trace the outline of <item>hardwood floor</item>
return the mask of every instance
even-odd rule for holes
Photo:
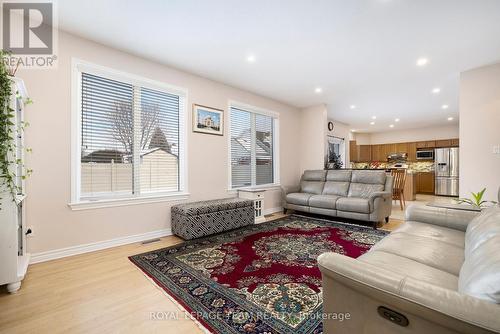
[[[177,244],[182,240],[170,235],[157,242],[145,245],[137,243],[31,265],[21,288],[16,294],[10,295],[4,289],[0,294],[0,333],[157,333],[202,333],[195,323],[184,315],[173,302],[136,267],[128,260],[128,256]],[[392,231],[402,221],[392,220],[383,227]],[[285,216],[279,213],[266,218],[272,220]],[[168,319],[158,320],[159,316],[157,312]],[[173,319],[171,315],[178,315],[178,319]],[[155,314],[152,319],[151,312]]]

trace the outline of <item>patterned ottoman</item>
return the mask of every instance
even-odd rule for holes
[[[223,199],[197,202],[175,205],[171,207],[172,230],[174,234],[187,240],[201,237],[253,224],[254,224],[254,202],[251,200],[236,198]]]

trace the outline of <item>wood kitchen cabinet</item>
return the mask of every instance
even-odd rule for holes
[[[459,147],[459,138],[454,139],[436,140],[415,142],[395,143],[385,144],[363,145],[357,145],[356,141],[350,141],[350,160],[353,162],[387,162],[388,155],[395,153],[408,153],[408,162],[417,162],[416,155],[417,150],[427,149],[431,149],[439,147]]]
[[[416,142],[409,142],[411,143],[407,143],[407,149],[408,157],[408,161],[413,162],[417,161],[416,156],[417,147]]]
[[[353,162],[358,162],[358,149],[356,141],[351,140],[349,144],[350,144],[349,149],[349,153],[350,161]]]
[[[434,148],[436,147],[436,141],[419,141],[421,142],[416,142],[416,145],[417,149]]]
[[[396,153],[408,153],[408,143],[397,143],[395,148],[396,150],[395,154]]]
[[[416,174],[416,191],[417,193],[428,194],[434,194],[435,190],[435,187],[434,172],[419,172],[417,173]]]
[[[446,140],[436,140],[435,143],[435,147],[438,148],[445,147],[449,147],[453,146],[451,144],[452,140],[450,139]]]
[[[371,145],[371,155],[372,161],[378,162],[382,160],[380,158],[381,156],[380,152],[381,148],[381,145]]]
[[[359,145],[358,150],[359,148],[359,153],[358,153],[360,162],[368,162],[372,161],[371,150],[371,145]]]

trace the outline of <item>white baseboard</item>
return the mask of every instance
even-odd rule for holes
[[[278,212],[280,212],[284,209],[281,207],[274,207],[276,208],[271,208],[265,209],[263,213],[265,214],[263,215],[267,215]]]
[[[38,263],[61,258],[95,251],[132,243],[139,242],[156,238],[172,235],[172,231],[169,229],[162,229],[164,230],[153,231],[135,235],[117,238],[98,242],[74,246],[42,252],[36,253],[32,253],[31,256],[30,264]]]

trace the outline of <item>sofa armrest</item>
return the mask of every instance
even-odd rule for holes
[[[294,185],[292,186],[281,186],[281,194],[282,204],[285,209],[287,204],[286,200],[286,196],[287,194],[300,191],[300,185]]]
[[[376,301],[376,305],[391,307],[404,315],[422,319],[456,331],[460,333],[480,333],[500,331],[500,319],[497,315],[500,307],[496,304],[491,303],[409,277],[405,275],[386,270],[377,266],[335,253],[325,253],[318,257],[319,266],[323,276],[323,280],[327,279],[335,281],[359,294]],[[328,291],[323,291],[325,299],[329,298]],[[337,310],[325,310],[325,312],[334,312]],[[338,300],[337,305],[343,302]],[[333,286],[341,288],[338,284]]]
[[[465,231],[470,221],[480,213],[478,212],[454,209],[433,207],[420,205],[411,205],[406,209],[405,216],[405,221],[414,221],[441,226],[458,230]]]
[[[388,191],[382,191],[378,192],[374,192],[370,194],[369,199],[372,203],[377,198],[391,199],[392,197],[392,193]]]
[[[290,193],[299,192],[300,190],[300,185],[295,185],[291,186],[281,186],[282,194],[286,195]]]

